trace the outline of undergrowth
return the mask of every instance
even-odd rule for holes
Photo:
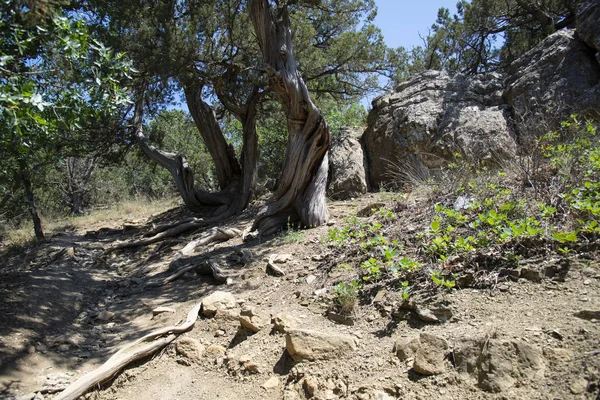
[[[346,284],[355,287],[385,286],[395,288],[405,300],[413,293],[428,291],[447,291],[466,286],[489,287],[508,277],[510,271],[519,267],[521,260],[535,256],[569,259],[575,253],[585,251],[598,239],[600,232],[600,146],[596,123],[580,121],[575,114],[562,124],[560,129],[540,137],[531,156],[538,159],[526,164],[538,166],[533,170],[506,169],[500,170],[462,160],[449,163],[439,176],[450,177],[451,184],[433,181],[429,176],[425,183],[430,189],[430,204],[407,207],[407,195],[384,194],[395,202],[392,208],[374,208],[367,219],[352,215],[346,218],[342,227],[330,229],[321,241],[335,253],[335,259],[344,261],[339,267],[356,271],[356,279]],[[402,231],[406,215],[420,222],[420,228],[416,234],[408,235]],[[420,189],[405,182],[399,186],[406,192]]]

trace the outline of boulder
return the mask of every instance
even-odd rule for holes
[[[426,71],[415,75],[395,88],[392,92],[375,99],[368,120],[368,125],[361,139],[367,164],[369,186],[376,189],[383,183],[426,180],[435,174],[436,169],[454,160],[457,152],[470,161],[500,162],[514,158],[520,146],[527,146],[537,137],[557,128],[559,123],[574,113],[587,116],[600,116],[600,30],[598,26],[600,4],[596,0],[583,0],[581,5],[577,21],[578,30],[561,30],[548,37],[511,64],[504,75],[494,73],[469,76],[461,74],[452,75],[439,71]]]
[[[502,104],[503,78],[499,73],[470,77],[460,74],[451,77],[447,72],[426,71],[399,85],[393,92],[373,100],[373,108],[368,117],[368,126],[362,138],[368,163],[369,181],[373,187],[378,187],[381,183],[410,178],[407,174],[417,178],[426,177],[430,169],[439,167],[447,160],[452,159],[457,152],[476,160],[499,160],[514,157],[516,144],[509,130],[505,108]]]
[[[338,135],[333,136],[329,150],[329,172],[327,193],[330,198],[337,200],[345,200],[350,198],[359,196],[367,192],[367,186],[363,151],[359,141],[364,129],[355,127],[351,128],[342,128]]]
[[[235,298],[232,293],[221,291],[216,291],[202,300],[202,314],[208,317],[214,317],[218,310],[225,310],[235,308],[236,304]]]
[[[287,331],[286,336],[286,347],[287,351],[295,361],[306,361],[323,360],[335,358],[347,355],[356,350],[356,341],[354,337],[348,335],[322,332],[302,329],[292,329]]]
[[[545,365],[541,350],[537,347],[518,340],[505,340],[485,338],[467,338],[454,345],[454,358],[457,369],[460,373],[473,376],[481,388],[490,392],[503,392],[515,386],[525,384],[543,377]]]

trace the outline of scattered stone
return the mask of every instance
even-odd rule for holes
[[[115,313],[108,311],[104,310],[97,315],[96,319],[100,321],[105,322],[110,320],[115,317]]]
[[[292,260],[293,258],[294,257],[290,254],[273,254],[272,256],[271,254],[270,260],[274,263],[278,264],[282,264]]]
[[[314,254],[311,258],[312,261],[319,262],[323,260],[323,256],[319,254],[315,255]]]
[[[542,273],[539,271],[535,269],[527,268],[522,268],[520,273],[520,277],[530,281],[538,283],[542,281]]]
[[[303,379],[303,383],[302,385],[305,392],[307,396],[307,398],[311,398],[314,397],[317,392],[318,388],[318,382],[313,377],[309,376],[308,376]]]
[[[379,291],[378,291],[376,295],[373,300],[374,305],[375,304],[379,304],[384,302],[385,298],[385,297],[388,292],[388,291],[384,289]]]
[[[587,391],[588,383],[585,379],[581,378],[577,378],[570,386],[570,389],[571,393],[575,395],[579,395],[584,393]]]
[[[325,333],[311,330],[299,329],[290,329],[286,334],[286,349],[295,361],[305,361],[324,360],[347,355],[347,354],[356,350],[356,341],[354,337],[348,335]]]
[[[500,292],[507,292],[511,289],[510,288],[508,285],[502,284],[500,285],[498,285],[497,289],[498,288]]]
[[[356,215],[359,217],[369,217],[373,215],[375,211],[386,206],[386,204],[382,202],[378,202],[370,204],[358,211]]]
[[[419,340],[419,347],[416,353],[413,365],[413,369],[418,373],[424,375],[433,375],[441,373],[445,371],[445,359],[448,348],[448,344],[445,339],[428,333],[421,333]]]
[[[355,323],[355,319],[353,316],[340,314],[330,310],[327,314],[328,319],[329,319],[337,323],[349,326],[353,326]]]
[[[550,364],[554,366],[558,366],[569,363],[574,359],[574,355],[572,351],[567,349],[561,348],[546,348],[542,351],[545,358]]]
[[[164,307],[162,306],[152,310],[153,316],[155,316],[164,313],[174,313],[176,312],[175,309],[168,307]]]
[[[58,346],[58,351],[63,352],[68,352],[70,349],[70,345],[68,344],[63,344]]]
[[[574,316],[582,319],[589,320],[600,320],[600,310],[583,310],[574,314]]]
[[[251,361],[251,359],[250,355],[242,355],[239,359],[239,363],[242,364],[243,364],[247,363]]]
[[[227,333],[223,330],[218,330],[216,331],[214,336],[217,337],[221,337],[225,335]]]
[[[584,280],[583,284],[587,286],[590,285],[591,285],[592,281],[589,279],[585,279],[587,280]]]
[[[244,364],[244,370],[250,373],[256,374],[260,373],[259,367],[256,363],[252,362],[248,362]]]
[[[261,385],[263,389],[264,389],[268,391],[275,389],[279,387],[281,383],[279,378],[275,376],[273,377],[272,377]]]
[[[311,274],[306,277],[306,283],[308,284],[312,284],[317,278],[316,276]]]
[[[265,324],[259,316],[255,316],[251,318],[247,316],[243,315],[239,315],[239,319],[241,326],[250,331],[254,333],[258,332],[263,328]]]
[[[223,355],[226,353],[226,348],[220,345],[214,344],[211,345],[207,347],[205,352],[208,354],[214,355],[218,356]]]
[[[419,337],[415,337],[411,339],[405,339],[396,341],[394,345],[394,351],[400,360],[401,361],[405,361],[409,359],[414,357],[419,347],[420,342]]]
[[[281,333],[286,333],[287,331],[296,327],[299,325],[299,321],[295,318],[289,315],[285,314],[281,314],[276,316],[271,319],[271,323],[273,324],[273,329]]]
[[[235,297],[229,292],[220,291],[216,291],[203,299],[202,304],[202,314],[208,317],[212,317],[216,314],[218,310],[223,310],[235,308],[236,304]]]
[[[204,345],[202,345],[197,339],[187,337],[183,337],[176,341],[176,353],[181,356],[186,358],[192,361],[198,361],[202,356],[206,350]]]
[[[439,322],[439,319],[435,316],[431,310],[424,308],[417,308],[416,313],[419,318],[423,321],[428,322]]]

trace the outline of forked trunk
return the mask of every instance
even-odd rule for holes
[[[269,77],[269,84],[282,103],[286,115],[289,135],[287,152],[279,187],[274,196],[274,200],[262,210],[255,222],[254,227],[264,234],[273,233],[289,223],[297,223],[306,227],[313,227],[321,225],[329,219],[326,203],[326,184],[328,168],[327,151],[330,141],[330,134],[326,123],[320,111],[311,100],[306,85],[297,69],[293,49],[289,15],[286,6],[272,10],[268,0],[249,0],[248,8],[267,70]]]

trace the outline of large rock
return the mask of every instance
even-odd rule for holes
[[[460,373],[471,375],[475,378],[482,389],[492,392],[503,392],[514,386],[525,384],[543,377],[545,369],[545,365],[541,350],[535,346],[516,340],[505,340],[484,338],[478,339],[468,338],[456,344],[454,350],[454,358],[457,368]]]
[[[367,192],[367,186],[363,151],[359,139],[365,129],[356,127],[352,128],[342,128],[338,135],[333,136],[329,150],[329,172],[327,193],[330,198],[338,200],[343,200],[362,195]]]
[[[213,317],[220,310],[225,310],[234,308],[236,305],[235,297],[229,292],[220,291],[216,291],[210,295],[206,297],[202,300],[202,314],[208,317]]]
[[[352,336],[340,334],[331,334],[311,330],[299,329],[292,329],[287,331],[286,336],[286,347],[287,351],[296,362],[305,361],[324,360],[347,355],[356,350],[356,341]]]
[[[600,66],[590,47],[576,37],[574,30],[557,31],[510,65],[506,89],[504,96],[511,108],[517,133],[522,143],[527,144],[535,137],[557,128],[560,121],[567,119],[571,113],[586,114],[598,114],[600,110]]]
[[[456,152],[473,161],[500,161],[513,158],[519,149],[517,145],[529,145],[535,137],[557,128],[559,123],[573,113],[588,116],[600,116],[600,55],[599,1],[583,0],[578,18],[578,34],[573,30],[561,30],[550,36],[514,62],[509,68],[505,76],[496,73],[468,76],[437,71],[426,71],[401,84],[392,92],[375,99],[368,120],[368,126],[361,140],[364,148],[370,186],[377,189],[382,183],[428,179],[432,170],[454,160]]]
[[[516,144],[510,133],[502,100],[503,83],[501,74],[492,74],[469,77],[459,74],[452,77],[446,72],[426,71],[401,84],[391,93],[373,100],[373,109],[369,115],[368,127],[362,138],[367,156],[370,184],[377,188],[381,183],[401,179],[403,174],[425,175],[429,169],[439,167],[447,160],[452,159],[457,152],[476,160],[500,160],[515,156]]]

